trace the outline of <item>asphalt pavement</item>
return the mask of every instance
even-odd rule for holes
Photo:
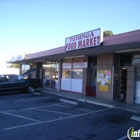
[[[136,130],[140,129],[140,122],[131,119],[131,117],[135,115],[139,115],[140,114],[133,113],[99,105],[90,104],[85,102],[77,101],[73,100],[46,93],[31,94],[15,93],[10,94],[0,95],[0,139],[3,140],[63,140],[110,140],[123,139],[127,139],[127,132],[130,127],[134,127],[135,131]],[[63,102],[66,101],[68,100],[68,102]],[[77,103],[78,104],[72,104]]]

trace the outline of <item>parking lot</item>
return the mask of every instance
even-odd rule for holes
[[[134,127],[136,130],[140,129],[140,122],[132,120],[131,117],[139,114],[134,114],[129,112],[118,110],[112,108],[100,106],[95,105],[82,102],[78,102],[77,101],[78,105],[74,105],[69,103],[65,103],[60,101],[60,97],[52,95],[46,93],[38,94],[26,94],[20,93],[12,93],[4,94],[0,95],[0,140],[15,140],[20,139],[20,140],[24,139],[29,140],[94,140],[102,140],[100,139],[109,140],[115,140],[120,138],[127,139],[126,137],[127,131],[130,127]]]

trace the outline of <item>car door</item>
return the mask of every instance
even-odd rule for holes
[[[8,75],[0,75],[0,90],[6,90],[10,88],[10,84]],[[6,78],[8,79],[5,79]]]
[[[10,85],[8,86],[12,89],[19,89],[20,85],[19,84],[18,75],[9,75],[9,79]]]

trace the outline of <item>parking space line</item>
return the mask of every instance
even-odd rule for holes
[[[32,110],[37,110],[49,112],[57,113],[67,115],[76,115],[74,114],[64,113],[62,112],[54,111],[43,109],[34,109]]]
[[[21,118],[26,119],[33,121],[41,122],[41,121],[30,118],[18,115],[6,112],[2,111],[1,113],[13,116]]]
[[[21,101],[34,100],[47,98],[50,98],[50,96],[48,97],[42,97],[30,99],[26,99],[18,100],[13,100],[16,101]]]
[[[46,99],[49,98],[50,98],[50,96],[48,97],[41,97],[37,98],[27,99],[16,100],[12,100],[0,101],[0,103],[3,103],[12,102],[10,101],[14,102],[23,101],[34,100],[46,98]]]
[[[124,140],[129,137],[126,136],[124,136],[122,137],[116,140]]]
[[[35,123],[34,123],[23,125],[12,127],[6,128],[4,129],[5,131],[15,129],[24,127],[31,126],[39,124],[43,124],[53,122],[64,120],[73,118],[80,117],[86,115],[92,114],[104,111],[111,109],[112,108],[108,108],[100,110],[84,113],[84,114],[70,116],[63,118],[56,119],[52,120],[46,121]]]
[[[93,110],[81,109],[68,106],[60,105],[55,105],[58,106],[69,108],[72,108],[77,110],[88,111],[88,112]]]
[[[0,111],[0,113],[3,112],[7,112],[16,111],[20,111],[33,109],[45,107],[49,106],[58,105],[56,104],[49,104],[51,105],[40,106],[31,108],[27,108],[18,110],[12,110]],[[62,103],[57,103],[60,104],[64,104]]]

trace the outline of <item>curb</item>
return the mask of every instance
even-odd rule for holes
[[[140,111],[130,109],[121,107],[115,105],[111,105],[98,102],[88,100],[84,99],[76,98],[70,96],[66,96],[58,94],[56,94],[45,91],[44,92],[55,95],[66,98],[76,100],[83,102],[87,102],[88,103],[102,106],[107,107],[113,108],[116,109],[130,112],[140,114]]]
[[[78,102],[68,100],[64,99],[60,99],[61,102],[67,103],[75,105],[78,105]]]
[[[140,123],[140,117],[136,116],[132,116],[131,119],[137,121],[139,121]]]

